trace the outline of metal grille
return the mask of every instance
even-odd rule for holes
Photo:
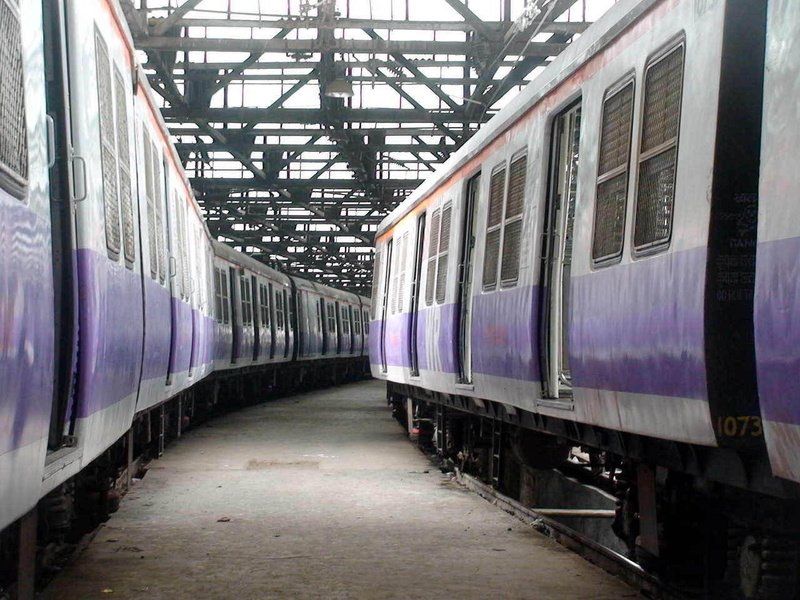
[[[426,276],[426,288],[425,299],[426,305],[430,306],[432,304],[434,295],[434,286],[436,278],[436,258],[434,257],[428,260]]]
[[[428,257],[430,258],[438,253],[440,218],[440,213],[437,209],[433,214],[431,222],[431,234],[428,251]]]
[[[680,115],[684,51],[683,46],[679,46],[647,70],[645,82],[645,96],[641,153],[645,153],[673,140],[678,134]]]
[[[522,220],[518,220],[506,225],[504,234],[503,243],[501,274],[501,282],[506,283],[510,283],[516,281],[518,277],[522,226]]]
[[[599,261],[620,255],[622,251],[624,232],[627,180],[627,170],[621,174],[598,185],[596,202],[595,223],[592,257],[595,261]]]
[[[164,205],[162,193],[162,167],[159,155],[155,145],[152,145],[152,152],[153,150],[152,158],[154,178],[153,184],[155,209],[156,215],[156,243],[158,254],[158,269],[159,279],[162,284],[165,282],[166,270],[166,261],[164,237],[165,228],[164,225]]]
[[[634,241],[637,249],[661,244],[669,240],[671,230],[675,185],[675,168],[677,153],[677,148],[673,147],[669,150],[661,153],[641,164],[637,200],[636,217]]]
[[[96,65],[100,128],[101,158],[105,220],[106,244],[113,255],[118,255],[121,243],[119,194],[117,176],[117,160],[114,129],[113,96],[110,71],[111,67],[107,47],[100,34],[96,32]]]
[[[428,255],[429,258],[427,266],[425,298],[426,305],[432,305],[434,297],[434,287],[436,279],[436,258],[438,251],[441,214],[438,210],[433,213],[431,221],[430,236]]]
[[[606,100],[603,109],[603,117],[599,158],[599,172],[601,176],[613,170],[627,165],[629,157],[633,104],[634,84],[631,82]]]
[[[20,26],[18,16],[6,0],[0,0],[0,77],[0,183],[12,193],[21,197],[28,177],[28,144],[25,114],[25,102],[23,68],[23,59]]]
[[[440,254],[438,260],[436,283],[436,301],[440,304],[445,301],[446,293],[446,285],[448,265],[450,232],[451,228],[451,218],[452,208],[449,204],[442,212],[440,240]]]
[[[628,166],[632,128],[634,83],[631,82],[606,100],[603,109],[603,117],[599,156],[599,180],[596,192],[596,203],[592,257],[596,262],[620,256],[623,248],[628,174]]]
[[[438,259],[438,264],[436,282],[436,301],[439,305],[445,301],[446,293],[446,284],[448,260],[448,254],[443,254]]]
[[[452,207],[447,205],[442,212],[441,225],[441,232],[439,238],[439,253],[448,252],[449,247],[451,224],[451,217]]]
[[[382,258],[382,250],[376,250],[374,263],[372,283],[371,299],[370,314],[372,319],[374,319],[377,308],[377,297],[381,272]]]
[[[130,163],[129,128],[127,109],[127,100],[125,92],[125,85],[121,73],[115,68],[115,91],[117,135],[117,154],[119,161],[120,199],[121,199],[123,247],[125,260],[132,265],[136,256],[134,234],[134,224],[131,183]]]
[[[500,228],[488,233],[486,239],[483,275],[483,285],[484,289],[489,289],[494,287],[496,282],[496,276],[499,258]]]
[[[522,214],[524,206],[526,176],[527,156],[523,156],[518,158],[511,163],[509,178],[509,184],[508,195],[505,218],[507,219]]]
[[[487,227],[490,228],[501,223],[502,217],[502,210],[503,196],[505,181],[505,169],[501,169],[492,175],[490,185],[490,194],[489,211]]]

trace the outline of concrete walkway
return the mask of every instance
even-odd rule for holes
[[[63,600],[101,598],[172,599],[403,599],[468,600],[472,599],[597,600],[640,597],[633,590],[490,504],[450,482],[410,443],[385,406],[383,384],[371,381],[296,396],[229,414],[191,432],[169,447],[163,459],[151,463],[147,476],[124,498],[121,508],[101,530],[85,552],[47,588],[43,598]]]

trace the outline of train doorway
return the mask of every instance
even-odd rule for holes
[[[386,332],[387,326],[389,285],[391,278],[393,240],[389,240],[387,244],[385,263],[386,267],[385,272],[382,276],[382,282],[383,288],[381,296],[381,319],[382,325],[380,335],[380,347],[381,371],[385,374],[388,370],[388,366],[386,352]]]
[[[581,106],[579,101],[557,116],[553,124],[550,158],[549,192],[547,202],[542,254],[543,258],[543,299],[541,307],[540,323],[543,391],[545,398],[572,403],[572,382],[569,362],[568,323],[575,206],[576,201],[581,112]]]
[[[422,213],[417,219],[416,243],[414,268],[411,289],[409,340],[410,366],[411,376],[415,377],[419,376],[418,326],[419,297],[423,262],[424,237],[425,229],[426,213]]]
[[[459,273],[459,320],[458,341],[459,383],[464,384],[471,384],[473,375],[472,370],[472,341],[471,337],[473,316],[471,302],[474,271],[474,254],[477,222],[476,215],[478,194],[480,182],[480,173],[470,178],[467,184],[464,211],[464,231]]]

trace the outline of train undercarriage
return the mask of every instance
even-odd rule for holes
[[[429,391],[407,385],[388,383],[387,401],[395,416],[421,445],[436,453],[445,469],[469,474],[503,494],[540,514],[561,515],[561,520],[636,563],[678,596],[723,599],[800,599],[800,519],[798,486],[771,477],[764,457],[738,455],[730,451],[674,443],[536,415],[497,403]],[[553,493],[554,481],[567,487],[559,493]],[[576,492],[575,482],[594,492]],[[560,499],[563,506],[546,505]]]

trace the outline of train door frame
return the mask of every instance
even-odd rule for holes
[[[355,341],[354,318],[354,311],[352,305],[346,305],[346,309],[348,312],[349,334],[350,342],[350,349],[349,353],[354,355],[355,351],[356,341]]]
[[[54,319],[55,359],[55,373],[47,452],[52,453],[70,443],[69,436],[74,434],[77,404],[76,394],[77,382],[73,367],[77,360],[78,344],[78,280],[75,253],[77,246],[76,215],[75,206],[86,194],[85,165],[82,157],[76,154],[72,146],[72,113],[70,103],[69,49],[66,32],[66,13],[61,0],[45,0],[43,13],[44,57],[45,67],[52,76],[45,79],[46,106],[48,118],[48,129],[52,132],[55,148],[64,150],[51,157],[52,163],[49,170],[53,276],[55,305]],[[79,176],[79,164],[85,176]],[[137,245],[137,250],[141,255],[141,247]]]
[[[342,325],[341,312],[341,304],[337,301],[335,301],[334,304],[335,309],[334,310],[335,315],[336,333],[337,349],[336,354],[339,355],[342,353],[343,339]]]
[[[464,208],[462,243],[458,271],[458,318],[459,322],[457,346],[456,350],[458,365],[457,383],[464,385],[473,385],[472,344],[472,293],[475,270],[475,252],[478,222],[477,216],[481,179],[480,170],[470,176],[465,185],[463,209]]]
[[[322,343],[321,348],[321,354],[326,356],[329,344],[328,341],[328,329],[325,300],[324,297],[320,297],[318,303],[318,312],[320,319]]]
[[[259,281],[255,275],[251,275],[251,307],[254,332],[253,349],[252,358],[255,363],[261,356],[261,325],[260,298]]]
[[[266,287],[267,291],[267,310],[269,314],[270,320],[269,334],[270,338],[270,344],[269,359],[271,360],[275,357],[276,333],[276,317],[274,309],[274,302],[273,293],[274,295],[273,282],[268,282]]]
[[[238,269],[230,265],[226,265],[228,272],[228,278],[230,311],[231,337],[232,343],[231,364],[236,364],[237,360],[237,343],[241,345],[242,342],[240,338],[242,337],[241,324],[237,329],[237,320],[241,312],[241,301],[239,297],[238,277]]]
[[[574,213],[577,196],[577,177],[580,158],[580,145],[582,98],[578,98],[552,118],[549,151],[549,172],[543,231],[542,264],[542,300],[540,309],[540,357],[542,369],[543,404],[566,408],[573,408],[572,384],[568,355],[568,318],[570,295],[570,272],[574,239]],[[568,196],[566,211],[562,201],[565,191]]]
[[[285,286],[281,291],[283,298],[283,307],[284,315],[283,319],[284,325],[284,345],[283,358],[288,358],[289,356],[290,344],[292,339],[291,322],[290,322],[293,317],[294,312],[289,305],[290,296]]]
[[[379,343],[381,364],[381,373],[388,373],[388,366],[386,352],[386,322],[388,310],[388,297],[391,278],[393,246],[393,238],[387,241],[385,261],[386,268],[382,276],[383,281],[378,283],[382,283],[381,306],[381,322],[382,324]]]
[[[419,377],[418,325],[419,315],[419,305],[421,282],[424,260],[424,247],[427,213],[423,212],[417,217],[416,230],[414,268],[412,276],[411,289],[409,337],[409,343],[410,373],[412,377]]]

